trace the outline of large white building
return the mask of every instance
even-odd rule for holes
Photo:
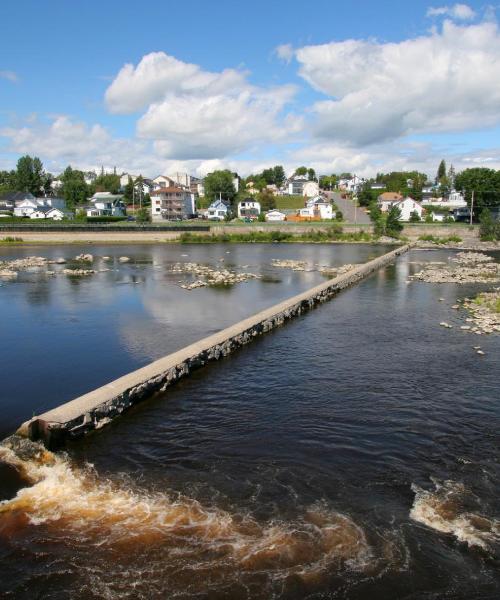
[[[192,218],[196,213],[195,208],[194,195],[190,191],[178,186],[173,185],[168,187],[162,186],[157,188],[151,194],[151,212],[152,220],[179,220]]]

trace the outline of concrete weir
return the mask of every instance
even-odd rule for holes
[[[275,305],[219,332],[164,357],[73,400],[23,423],[17,433],[35,440],[41,439],[47,447],[53,448],[61,445],[68,439],[75,438],[102,427],[136,403],[158,392],[163,392],[168,387],[194,370],[211,361],[218,360],[263,334],[334,296],[341,290],[358,282],[375,271],[391,263],[400,255],[408,251],[410,246],[405,245],[372,260],[307,291]]]

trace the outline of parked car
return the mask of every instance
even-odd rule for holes
[[[454,209],[452,215],[455,221],[460,222],[469,222],[471,217],[470,209],[467,207],[462,207]]]

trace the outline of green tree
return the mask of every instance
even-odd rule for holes
[[[137,223],[143,223],[151,221],[151,212],[146,207],[142,207],[137,210],[135,214],[136,218]]]
[[[469,207],[471,206],[472,194],[474,190],[474,213],[479,214],[487,207],[498,205],[500,201],[500,172],[493,169],[479,167],[467,169],[457,174],[455,178],[455,188],[464,192],[466,201]]]
[[[409,221],[412,222],[420,222],[421,220],[421,219],[417,211],[415,210],[411,212]]]
[[[40,194],[43,188],[45,174],[42,163],[38,157],[32,157],[27,155],[20,158],[17,163],[16,176],[16,186],[19,191],[29,192],[36,196]]]
[[[93,189],[98,192],[109,192],[113,194],[118,194],[120,190],[120,177],[115,174],[105,174],[101,173],[95,180],[93,185]]]
[[[236,195],[236,191],[233,182],[233,174],[228,170],[218,170],[207,175],[204,180],[205,194],[208,199],[211,202],[220,197],[225,200],[232,202]]]
[[[301,166],[296,169],[294,174],[299,176],[303,176],[307,175],[308,171],[308,168],[304,166]]]
[[[362,186],[358,196],[359,206],[370,206],[372,202],[375,202],[379,192],[379,190],[371,190],[371,183],[367,181]]]
[[[16,177],[17,175],[15,169],[10,171],[0,171],[0,193],[11,192],[16,191],[17,181]]]
[[[386,221],[386,233],[391,236],[398,237],[403,228],[402,222],[400,221],[401,213],[400,209],[396,206],[392,206],[387,214]]]
[[[275,197],[271,190],[264,189],[263,191],[258,194],[257,198],[261,205],[261,210],[266,212],[275,208],[276,208],[276,202]]]
[[[440,183],[443,177],[446,177],[446,164],[444,159],[442,159],[438,167],[435,183],[438,184]]]
[[[132,203],[133,199],[134,191],[134,183],[131,177],[129,175],[127,183],[125,186],[123,191],[124,195],[124,200],[128,203]]]
[[[500,222],[493,219],[489,210],[485,208],[481,213],[479,220],[480,222],[480,236],[482,241],[496,241],[500,240]]]
[[[90,190],[85,181],[83,172],[78,170],[73,170],[69,165],[60,177],[62,184],[60,192],[61,196],[66,200],[67,205],[71,208],[86,202],[87,198],[90,194]]]
[[[307,172],[308,180],[311,181],[316,181],[316,174],[314,169],[312,168],[308,168]]]
[[[286,180],[286,175],[283,166],[279,165],[277,165],[273,168],[274,174],[274,184],[278,186],[279,187],[283,186]]]

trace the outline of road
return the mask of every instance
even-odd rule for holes
[[[336,192],[327,192],[327,194],[338,207],[342,211],[344,219],[346,223],[371,224],[370,216],[365,211],[363,207],[357,207],[356,211],[352,200],[342,198],[340,193]]]

